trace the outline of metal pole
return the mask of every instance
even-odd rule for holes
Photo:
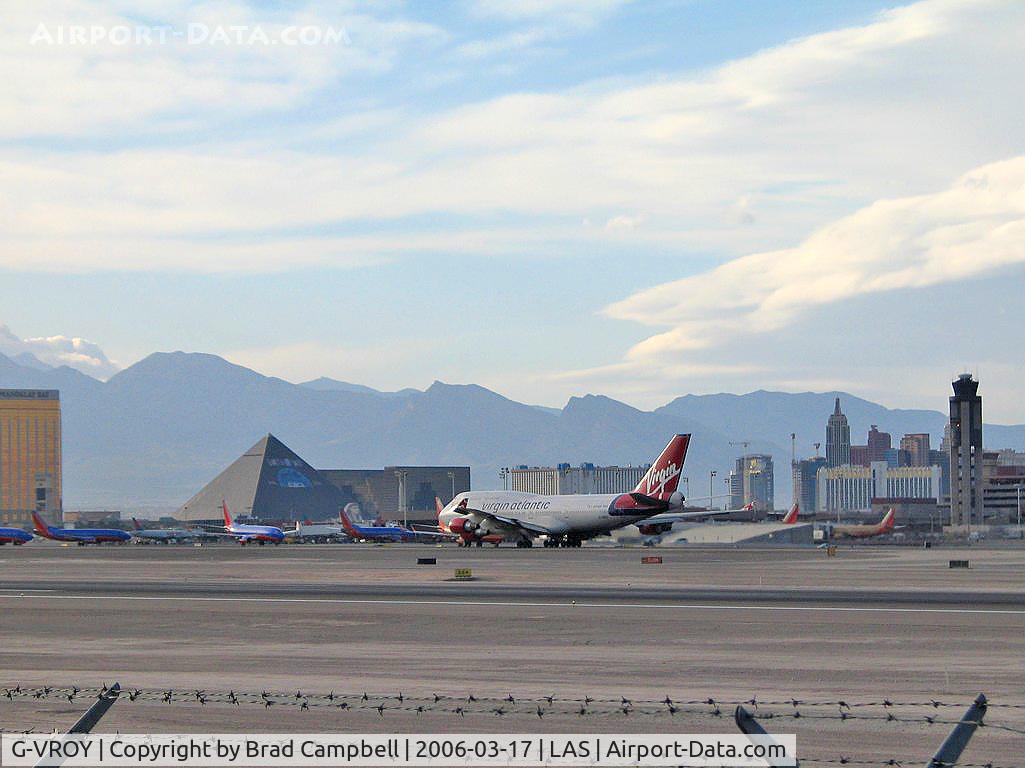
[[[717,473],[716,470],[710,470],[709,491],[709,495],[710,499],[709,504],[709,508],[711,508],[711,500],[714,496],[713,484],[713,480]]]
[[[1022,487],[1020,484],[1016,486],[1017,510],[1017,518],[1018,534],[1021,538],[1021,524],[1022,526],[1021,517],[1021,493]]]
[[[948,736],[928,763],[926,768],[939,768],[955,764],[958,760],[982,721],[987,709],[987,700],[984,694],[980,694]]]
[[[735,722],[741,732],[747,735],[754,735],[771,736],[754,717],[754,716],[741,706],[737,706],[734,715]],[[795,759],[795,768],[799,768],[799,761]]]

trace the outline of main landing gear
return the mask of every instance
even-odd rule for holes
[[[565,536],[559,537],[546,537],[544,545],[547,548],[576,548],[581,547],[582,543],[581,539],[575,537]]]

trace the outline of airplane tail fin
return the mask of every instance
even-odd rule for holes
[[[781,521],[784,524],[796,524],[799,516],[799,503],[795,502],[791,508]]]
[[[52,535],[49,527],[39,514],[38,512],[32,512],[32,519],[36,533],[43,537],[50,538]]]
[[[140,524],[136,518],[132,517],[132,519],[133,525],[135,530],[142,530],[142,528]]]
[[[690,439],[690,434],[677,434],[672,439],[635,488],[634,492],[663,501],[668,502],[677,491]]]
[[[222,510],[225,526],[227,528],[231,528],[233,524],[231,516],[225,501],[222,498]]]
[[[339,517],[341,525],[346,534],[353,538],[360,538],[360,534],[351,521],[346,511],[349,505],[347,505],[339,510]]]
[[[436,496],[435,499],[436,510],[436,514],[439,518],[443,510],[444,506],[440,498],[441,497]]]
[[[895,511],[891,506],[888,510],[880,523],[880,532],[888,532],[894,529],[895,515]]]

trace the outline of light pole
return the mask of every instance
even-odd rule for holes
[[[450,502],[456,496],[455,490],[455,474],[453,471],[449,471],[447,474],[451,482],[451,491]]]
[[[1018,533],[1019,537],[1022,537],[1022,532],[1021,528],[1022,524],[1022,506],[1021,497],[1022,485],[1018,484],[1016,487],[1017,511],[1017,519]]]
[[[714,497],[713,481],[717,474],[717,470],[710,470],[709,487],[709,503],[708,508],[711,509],[712,501]]]
[[[407,471],[400,470],[395,472],[398,481],[399,503],[403,516],[403,527],[407,527],[408,511],[406,488]]]
[[[689,495],[689,478],[685,476],[681,476],[681,482],[685,487],[684,496],[685,500]]]

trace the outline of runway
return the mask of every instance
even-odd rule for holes
[[[80,585],[63,580],[11,580],[0,587],[0,596],[54,596],[83,599],[246,600],[260,602],[330,601],[339,604],[378,603],[492,605],[516,606],[585,605],[627,608],[776,608],[792,610],[841,609],[911,611],[939,610],[984,613],[1000,611],[1025,614],[1025,593],[816,589],[709,589],[637,587],[596,588],[586,587],[491,585],[469,581],[440,584],[284,584],[273,582],[258,582],[242,584],[186,583],[171,581],[151,581],[143,584],[96,581]]]
[[[144,547],[4,549],[0,556],[0,686],[95,685],[114,680],[143,691],[138,701],[117,703],[105,724],[124,732],[154,730],[583,731],[733,731],[728,702],[755,699],[776,732],[796,732],[804,756],[901,759],[922,764],[950,729],[923,719],[960,717],[958,707],[931,708],[930,699],[961,705],[984,691],[995,703],[1025,703],[1025,613],[1020,599],[1025,565],[1018,551],[971,552],[972,570],[950,572],[946,561],[963,553],[846,550],[829,560],[819,551],[691,550],[665,553],[663,566],[642,566],[639,550],[473,551],[412,547],[302,547],[257,550]],[[0,701],[0,723],[9,728],[46,728],[73,719],[81,705],[28,698]],[[1017,765],[1024,737],[995,727],[979,735],[964,760]],[[187,701],[197,688],[209,693],[278,691],[284,698],[272,707]],[[1025,727],[1021,710],[993,707],[992,721]],[[853,710],[869,719],[837,719],[838,701],[874,705]],[[316,697],[333,691],[355,697],[344,712]],[[472,567],[477,582],[451,582],[454,567]],[[170,688],[183,692],[173,705],[162,704],[155,693]],[[724,702],[681,705],[673,716],[659,703],[668,696],[675,702]],[[416,557],[436,554],[438,566],[416,566]],[[308,712],[296,708],[295,691],[314,703]],[[617,709],[621,698],[634,702],[630,715]]]

